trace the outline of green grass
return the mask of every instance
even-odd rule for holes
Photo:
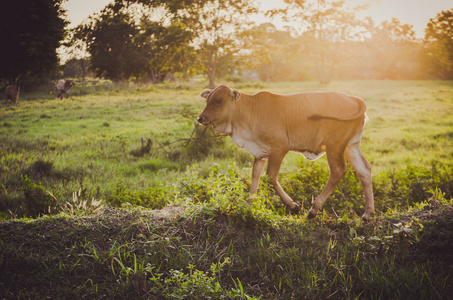
[[[19,106],[0,104],[0,285],[1,297],[25,299],[32,298],[88,298],[211,299],[301,299],[305,298],[354,299],[446,299],[452,294],[452,248],[453,141],[453,81],[337,81],[326,87],[313,82],[263,83],[238,83],[230,86],[251,94],[264,89],[279,93],[315,90],[338,90],[361,97],[367,102],[369,121],[366,126],[362,146],[363,152],[372,164],[374,193],[377,211],[372,223],[362,224],[359,217],[363,212],[364,201],[359,180],[353,172],[349,172],[326,202],[321,215],[313,222],[299,216],[289,216],[264,175],[258,195],[251,197],[247,191],[250,183],[252,157],[229,140],[197,125],[195,119],[204,107],[206,101],[199,96],[205,85],[173,84],[117,88],[109,85],[90,86],[84,91],[77,85],[69,99],[57,100],[46,92],[21,95]],[[299,154],[289,154],[284,162],[280,176],[281,185],[295,201],[301,204],[304,215],[327,181],[328,171],[325,157],[313,162],[306,161]],[[170,205],[187,208],[185,213],[167,220],[149,209],[160,209]],[[148,138],[153,142],[149,150],[144,147]]]
[[[65,298],[202,299],[325,299],[365,298],[370,299],[448,299],[453,291],[451,276],[453,236],[451,230],[453,219],[452,203],[444,200],[427,202],[410,210],[389,213],[384,217],[377,217],[371,224],[361,224],[360,219],[351,215],[340,218],[325,213],[313,221],[281,215],[263,208],[263,201],[251,207],[227,198],[220,203],[213,201],[205,205],[188,205],[186,209],[170,218],[163,218],[151,211],[140,209],[117,210],[107,209],[91,216],[62,214],[33,220],[21,220],[0,223],[0,280],[2,297],[22,299]]]
[[[251,168],[252,157],[225,137],[216,137],[212,131],[198,126],[195,119],[205,105],[205,100],[198,96],[204,86],[200,83],[194,87],[178,84],[168,84],[118,89],[111,86],[75,87],[69,99],[57,100],[47,93],[24,95],[20,106],[0,105],[0,185],[0,210],[7,213],[8,209],[16,216],[27,214],[16,203],[24,202],[22,176],[26,175],[36,184],[56,197],[60,203],[65,203],[75,191],[82,190],[84,197],[111,201],[119,183],[124,184],[130,193],[174,182],[194,163],[206,177],[212,164],[228,165],[234,160],[240,167]],[[326,87],[313,82],[269,83],[238,83],[233,86],[245,92],[252,93],[265,89],[280,93],[315,90],[338,90],[362,97],[367,101],[369,120],[365,130],[362,146],[365,155],[373,166],[375,192],[379,211],[384,211],[394,206],[424,200],[429,189],[439,187],[451,197],[453,187],[451,182],[453,154],[452,140],[453,108],[453,83],[448,81],[337,81]],[[291,196],[308,206],[311,197],[318,193],[325,181],[327,166],[325,157],[314,163],[307,163],[297,154],[291,154],[285,159],[281,173],[282,182],[293,191]],[[152,139],[151,150],[140,156],[132,155],[142,148],[142,140]],[[319,175],[317,185],[309,191],[303,185],[311,184],[312,171]],[[39,162],[47,163],[50,167],[45,173],[34,169]],[[337,190],[337,195],[333,195],[334,202],[344,202],[342,192]],[[361,197],[360,186],[351,196]],[[356,212],[363,206],[357,198]],[[344,190],[351,185],[344,179]],[[301,176],[306,178],[301,184]],[[158,199],[158,203],[167,203]]]

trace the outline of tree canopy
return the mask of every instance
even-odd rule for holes
[[[239,41],[240,33],[246,29],[252,23],[248,21],[249,16],[257,11],[254,1],[242,0],[208,0],[201,6],[199,5],[190,7],[185,14],[182,14],[182,18],[189,26],[195,37],[194,42],[199,56],[202,63],[204,73],[207,74],[210,89],[215,87],[215,80],[218,72],[222,72],[222,74],[232,73],[235,67],[239,68],[245,54],[244,50],[252,51],[255,49],[244,49]]]
[[[0,19],[0,35],[2,38],[2,55],[0,59],[0,79],[7,83],[20,83],[26,81],[30,81],[47,75],[54,70],[56,70],[59,60],[56,50],[65,36],[65,27],[67,23],[64,12],[61,5],[64,0],[41,0],[37,1],[19,0],[2,2],[2,15]]]
[[[124,78],[128,78],[135,74],[141,67],[142,63],[142,59],[136,49],[133,39],[138,32],[131,18],[127,14],[120,12],[116,12],[112,9],[105,9],[88,34],[89,38],[88,50],[91,55],[91,65],[96,75],[108,78],[114,81],[119,81]]]
[[[141,53],[141,57],[145,58],[145,68],[142,73],[151,78],[153,82],[160,82],[164,79],[166,74],[171,73],[178,72],[184,75],[188,75],[193,73],[198,61],[194,48],[190,45],[192,38],[191,34],[182,23],[176,23],[166,26],[159,22],[142,21],[141,26],[142,30],[135,38]]]
[[[402,23],[396,18],[377,24],[370,18],[358,19],[355,14],[365,6],[350,6],[346,0],[284,0],[285,6],[267,13],[268,18],[279,14],[288,26],[284,28],[268,23],[258,25],[251,22],[251,16],[259,11],[255,1],[233,0],[114,0],[99,13],[93,15],[72,31],[66,30],[65,11],[61,8],[63,0],[43,0],[35,1],[15,0],[4,3],[4,11],[9,11],[0,20],[0,29],[3,39],[3,55],[0,60],[0,79],[4,84],[28,82],[28,86],[35,81],[47,77],[56,78],[58,62],[57,49],[66,35],[72,36],[71,63],[73,68],[78,63],[81,70],[72,74],[87,74],[88,63],[94,75],[118,82],[126,80],[160,82],[169,74],[177,74],[184,77],[199,74],[206,76],[210,87],[214,88],[217,79],[231,75],[248,74],[249,78],[273,81],[317,79],[326,83],[333,79],[409,79],[424,78],[453,79],[453,10],[441,12],[427,24],[424,39],[417,40],[412,25]]]
[[[442,79],[453,79],[453,9],[450,10],[439,12],[436,17],[430,20],[425,31],[425,37],[423,42],[425,49],[425,54],[424,61],[430,75]]]
[[[244,50],[239,40],[240,32],[249,24],[247,16],[256,11],[252,1],[238,0],[191,0],[159,1],[132,0],[126,1],[117,0],[106,7],[101,14],[93,17],[90,23],[79,26],[78,32],[75,36],[75,40],[85,40],[91,57],[91,66],[97,75],[106,77],[116,81],[133,77],[138,78],[149,78],[154,82],[160,82],[168,72],[176,72],[186,75],[196,72],[206,74],[212,88],[215,84],[216,72],[227,73],[240,64],[241,59],[253,49]]]

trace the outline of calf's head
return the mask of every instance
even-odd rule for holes
[[[72,81],[74,80],[66,80],[65,83],[64,87],[66,88],[64,89],[69,89],[76,84]]]
[[[207,126],[212,125],[215,130],[221,133],[229,134],[231,131],[231,121],[235,106],[235,102],[239,100],[241,96],[240,92],[236,90],[228,88],[227,86],[222,85],[212,90],[206,89],[201,93],[201,97],[206,98],[207,102],[206,107],[197,119],[200,124]]]

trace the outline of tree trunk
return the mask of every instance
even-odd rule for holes
[[[208,72],[209,87],[210,89],[214,89],[215,87],[215,67],[211,68]]]
[[[153,84],[157,84],[161,82],[162,82],[161,73],[159,72],[157,72],[153,70],[151,70],[151,79],[153,83]]]
[[[85,84],[86,68],[85,59],[83,58],[81,58],[80,63],[81,63],[82,75],[82,87],[85,88]]]
[[[216,69],[217,53],[214,51],[210,53],[207,69],[208,69],[208,73],[209,87],[210,89],[214,89],[216,87],[215,84]]]

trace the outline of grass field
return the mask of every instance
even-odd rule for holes
[[[373,183],[377,212],[371,224],[362,224],[358,217],[363,211],[363,197],[358,178],[350,171],[326,203],[322,214],[312,223],[299,216],[286,216],[286,211],[264,178],[253,205],[247,205],[252,157],[229,140],[197,125],[195,119],[204,107],[206,101],[199,96],[205,83],[177,84],[116,88],[110,86],[76,87],[69,99],[57,100],[49,93],[22,94],[19,106],[0,104],[0,221],[0,296],[11,298],[93,298],[208,299],[248,299],[357,298],[444,299],[453,293],[451,247],[453,243],[452,225],[453,161],[453,81],[338,81],[324,87],[313,82],[263,83],[259,82],[228,84],[242,92],[253,93],[263,89],[278,93],[317,90],[337,90],[361,97],[367,102],[369,120],[365,129],[361,150],[373,166]],[[314,163],[305,161],[300,155],[291,154],[286,157],[280,176],[283,188],[306,211],[327,180],[328,172],[325,156]],[[167,206],[184,207],[182,212],[167,220],[148,209],[161,209]]]

